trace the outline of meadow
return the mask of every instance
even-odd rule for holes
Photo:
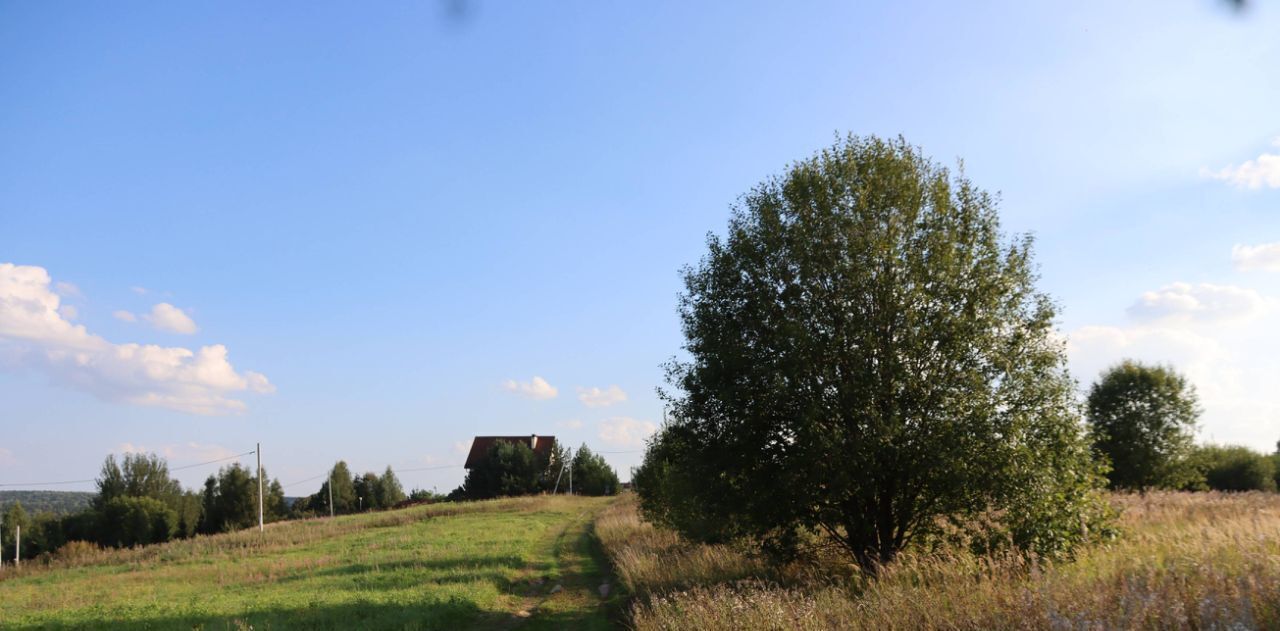
[[[1280,494],[1162,493],[1114,495],[1121,533],[1114,541],[1087,547],[1072,561],[1049,564],[1015,557],[976,557],[960,551],[910,552],[871,581],[837,556],[777,567],[739,547],[696,545],[643,520],[631,493],[617,498],[537,497],[423,506],[401,510],[269,525],[264,535],[252,530],[124,550],[72,547],[57,558],[0,572],[0,627],[19,629],[352,629],[700,629],[1280,629]]]
[[[957,551],[905,554],[874,581],[860,579],[855,570],[836,557],[803,566],[772,567],[739,548],[691,544],[640,519],[634,499],[626,497],[603,511],[595,528],[614,565],[621,584],[635,596],[629,622],[637,630],[722,629],[1280,629],[1280,496],[1269,493],[1159,493],[1112,496],[1120,513],[1121,537],[1083,550],[1072,562],[1032,562],[1016,557],[984,558]]]
[[[303,629],[611,628],[610,612],[617,610],[620,597],[616,591],[602,597],[601,585],[607,582],[607,565],[590,535],[592,521],[610,499],[545,496],[458,504],[438,504],[393,511],[272,524],[261,534],[256,529],[123,550],[99,550],[91,546],[73,547],[48,563],[28,562],[18,571],[8,564],[0,575],[0,626],[9,629]]]

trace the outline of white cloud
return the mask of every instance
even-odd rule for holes
[[[551,385],[542,378],[538,376],[534,376],[531,381],[526,383],[513,380],[507,380],[503,385],[504,389],[530,399],[537,400],[545,400],[555,398],[558,393],[558,389]]]
[[[1273,302],[1263,297],[1256,290],[1227,285],[1174,283],[1158,290],[1145,292],[1127,311],[1129,315],[1139,320],[1152,321],[1169,319],[1208,322],[1223,322],[1253,319],[1269,311]]]
[[[1280,242],[1252,245],[1235,244],[1232,249],[1232,261],[1235,268],[1240,271],[1253,271],[1280,272]]]
[[[64,304],[59,308],[58,312],[62,317],[68,320],[73,320],[78,318],[79,312],[75,306],[68,304]]]
[[[140,295],[144,295],[148,293],[148,291],[146,288],[139,286],[133,286],[129,289],[136,294]]]
[[[469,441],[456,441],[453,445],[454,452],[460,454],[468,454],[470,450],[471,442]]]
[[[1229,166],[1216,171],[1205,168],[1200,170],[1202,176],[1227,182],[1239,188],[1257,189],[1262,188],[1280,188],[1280,154],[1268,153],[1263,153],[1253,160],[1248,160],[1238,166]]]
[[[1280,434],[1280,391],[1274,387],[1274,375],[1280,374],[1280,337],[1273,333],[1280,321],[1270,299],[1248,289],[1221,286],[1176,284],[1144,295],[1129,311],[1133,319],[1124,325],[1079,327],[1068,334],[1068,352],[1073,373],[1085,389],[1108,367],[1128,357],[1142,362],[1172,365],[1195,385],[1204,410],[1200,432],[1202,439],[1243,444],[1270,452]]]
[[[54,286],[55,292],[64,297],[68,297],[68,298],[81,296],[81,292],[77,285],[73,283],[64,281],[59,281]]]
[[[578,419],[570,419],[557,422],[557,426],[561,428],[570,429],[579,429],[583,427],[583,422]]]
[[[11,450],[4,448],[0,448],[0,466],[9,466],[16,463],[16,459]]]
[[[194,334],[198,329],[196,323],[182,310],[168,303],[160,303],[153,306],[151,313],[143,317],[159,330],[181,334]]]
[[[655,423],[648,421],[643,421],[627,417],[614,417],[601,422],[599,426],[599,436],[604,442],[616,445],[634,447],[642,447],[646,438],[657,431],[657,427]]]
[[[132,313],[128,311],[122,310],[118,310],[113,313],[113,317],[119,320],[126,322],[133,323],[137,321],[137,317]]]
[[[229,362],[227,349],[221,345],[204,346],[197,350],[154,345],[116,344],[88,332],[84,326],[73,324],[60,313],[60,298],[51,288],[51,280],[45,268],[1,263],[0,268],[0,358],[5,366],[45,373],[56,383],[87,392],[103,400],[172,409],[195,414],[222,414],[244,410],[246,404],[233,396],[243,392],[271,393],[275,390],[265,376],[251,371],[237,372]]]
[[[586,388],[580,387],[577,388],[578,398],[586,407],[605,407],[626,401],[627,397],[626,393],[616,385],[611,385],[603,390],[597,387]]]

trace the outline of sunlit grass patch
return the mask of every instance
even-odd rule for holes
[[[561,559],[564,541],[586,540],[588,522],[609,500],[594,498],[538,497],[470,503],[423,506],[404,510],[275,524],[260,533],[255,530],[178,541],[139,549],[110,551],[80,550],[75,555],[0,573],[0,626],[7,628],[238,628],[353,628],[440,629],[507,625],[515,613],[546,601],[549,580],[568,580],[567,572],[590,571]],[[598,599],[556,599],[545,615],[587,628],[605,623]]]

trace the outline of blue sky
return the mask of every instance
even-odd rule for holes
[[[1264,2],[1239,15],[1210,0],[1145,2],[945,3],[721,3],[472,2],[452,13],[443,4],[229,3],[0,3],[0,409],[0,483],[92,478],[105,454],[139,448],[165,453],[175,466],[247,451],[260,440],[269,473],[287,483],[319,474],[340,457],[360,471],[460,464],[459,446],[476,434],[550,434],[606,452],[624,475],[639,459],[640,439],[661,420],[662,363],[679,351],[678,269],[702,256],[706,232],[721,230],[737,196],[843,133],[903,135],[945,164],[961,159],[978,185],[1001,194],[1006,229],[1036,234],[1043,287],[1059,301],[1076,377],[1084,384],[1121,356],[1172,363],[1192,376],[1205,402],[1202,437],[1270,450],[1280,436],[1276,299],[1280,294],[1280,11]],[[462,470],[405,472],[405,485],[447,491],[460,482]],[[195,486],[213,467],[181,472]]]

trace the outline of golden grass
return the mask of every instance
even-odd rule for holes
[[[959,551],[928,555],[907,553],[872,581],[849,580],[846,567],[824,567],[801,580],[799,572],[768,572],[763,564],[732,548],[690,545],[641,521],[633,501],[620,501],[602,515],[596,529],[625,585],[638,596],[631,612],[635,629],[1121,629],[1235,629],[1280,628],[1280,494],[1154,493],[1145,496],[1117,495],[1112,498],[1121,512],[1121,538],[1083,550],[1074,561],[1057,564],[1029,562],[1019,557],[978,557]]]
[[[765,571],[764,565],[747,554],[726,546],[691,545],[669,530],[657,528],[640,517],[634,494],[625,494],[603,511],[595,522],[595,532],[610,559],[620,582],[633,595],[646,595],[758,576]]]

